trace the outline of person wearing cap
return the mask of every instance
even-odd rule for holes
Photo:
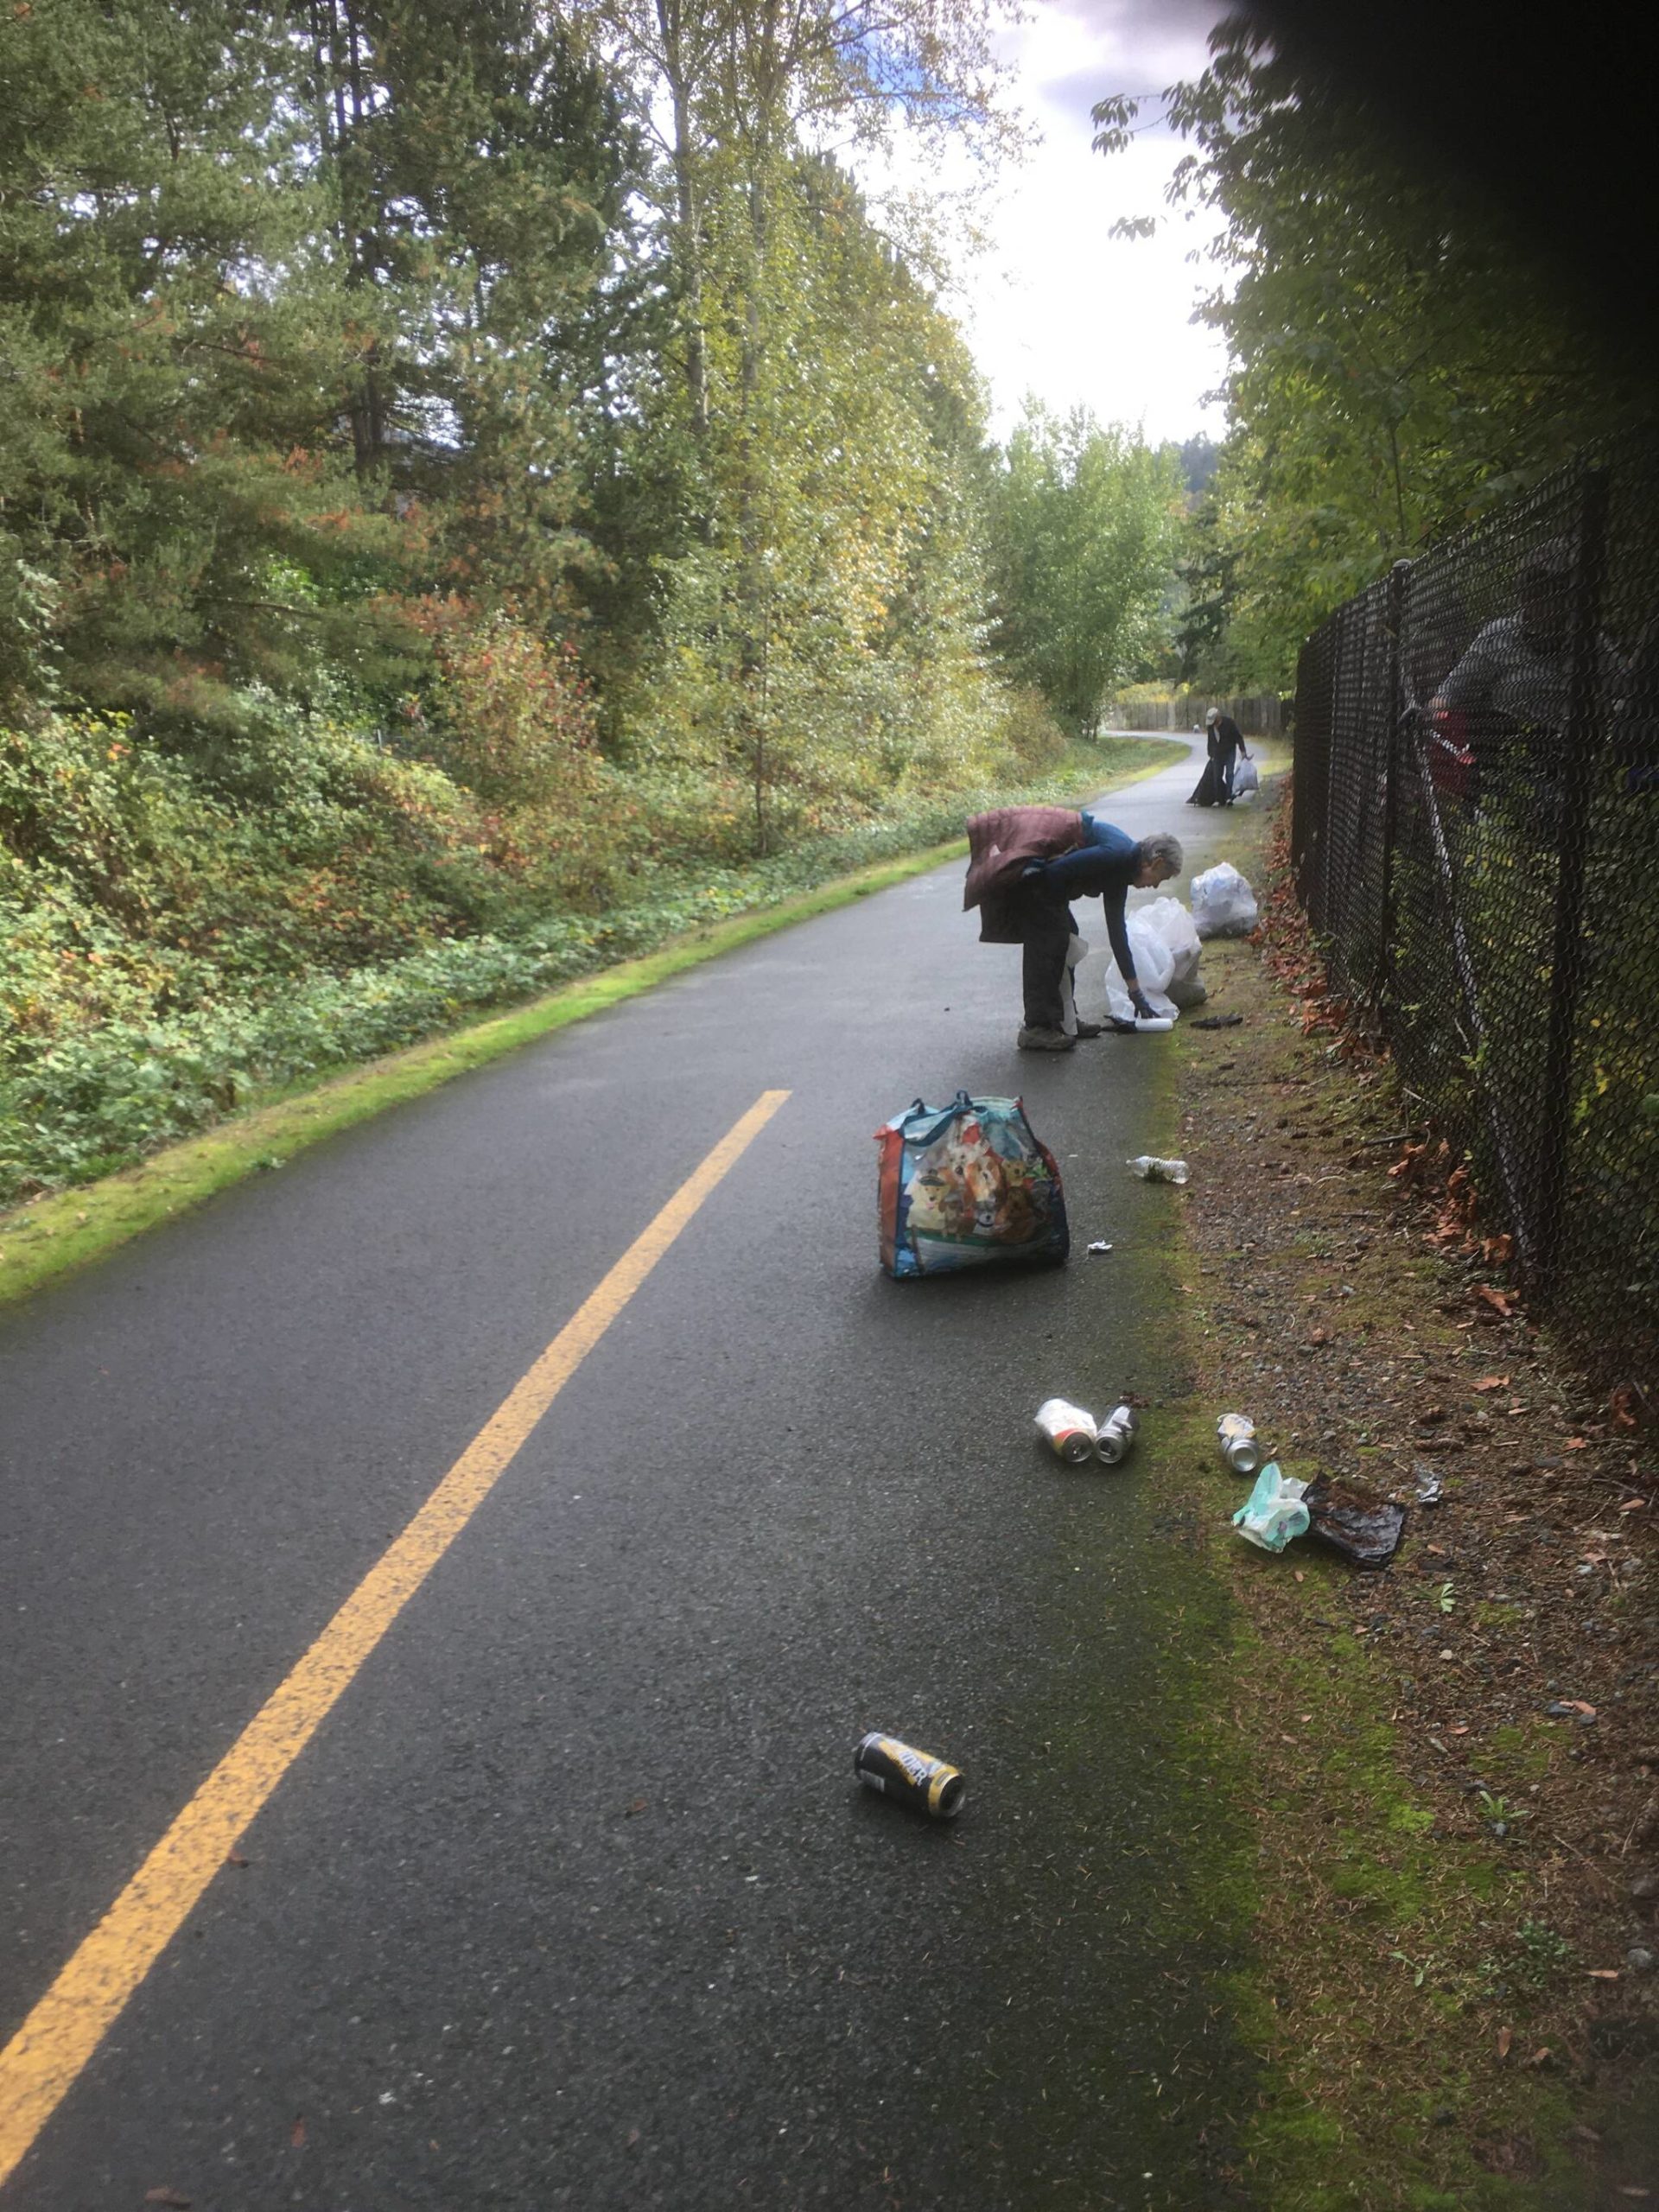
[[[1429,703],[1429,715],[1444,746],[1461,749],[1471,762],[1471,782],[1485,769],[1528,766],[1539,789],[1553,788],[1562,770],[1573,671],[1571,546],[1556,538],[1529,550],[1516,575],[1516,611],[1484,624]],[[1597,639],[1597,677],[1605,684],[1616,684],[1624,670],[1620,658],[1605,639]],[[1525,748],[1517,759],[1515,744],[1518,739]]]
[[[969,822],[969,865],[963,907],[981,909],[981,942],[1021,944],[1024,1021],[1016,1039],[1020,1050],[1056,1052],[1072,1050],[1077,1038],[1065,1033],[1064,997],[1067,960],[1078,926],[1069,904],[1074,897],[1102,897],[1111,949],[1136,1013],[1151,1019],[1154,1010],[1140,989],[1127,933],[1126,901],[1130,887],[1153,888],[1180,873],[1183,850],[1173,835],[1159,831],[1140,840],[1090,814],[1050,808],[1007,808]],[[1096,1037],[1101,1026],[1078,1021],[1077,1036]]]
[[[1233,798],[1233,779],[1237,757],[1249,757],[1240,727],[1218,707],[1211,707],[1206,716],[1207,748],[1209,759],[1216,764],[1216,782],[1219,795],[1218,804],[1231,804]]]

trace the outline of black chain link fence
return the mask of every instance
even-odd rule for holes
[[[1387,576],[1340,609],[1303,648],[1295,699],[1293,852],[1299,889],[1338,993],[1376,1012],[1408,1094],[1469,1164],[1486,1212],[1510,1234],[1529,1294],[1568,1325],[1599,1373],[1651,1384],[1659,1359],[1659,439],[1643,434],[1587,454],[1465,532]]]

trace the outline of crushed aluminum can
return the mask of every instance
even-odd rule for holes
[[[1098,1432],[1094,1418],[1085,1410],[1058,1397],[1045,1402],[1035,1415],[1035,1425],[1058,1456],[1070,1465],[1081,1465],[1095,1455]]]
[[[1096,1449],[1098,1459],[1108,1465],[1117,1465],[1127,1457],[1134,1443],[1139,1425],[1136,1414],[1128,1403],[1119,1403],[1099,1425]]]
[[[1262,1454],[1256,1439],[1254,1422],[1247,1416],[1231,1412],[1222,1416],[1217,1422],[1218,1446],[1223,1464],[1233,1472],[1241,1475],[1255,1475],[1262,1464]]]
[[[864,1736],[855,1748],[854,1768],[861,1783],[917,1811],[940,1821],[955,1819],[963,1806],[966,1785],[960,1770],[931,1755],[883,1734],[872,1732]]]

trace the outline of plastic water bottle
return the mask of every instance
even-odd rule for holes
[[[1134,1027],[1136,1032],[1141,1033],[1165,1033],[1172,1031],[1174,1026],[1173,1017],[1161,1015],[1144,1016],[1136,1015],[1134,1021]]]
[[[1185,1185],[1190,1178],[1187,1165],[1183,1160],[1160,1158],[1149,1155],[1141,1155],[1126,1163],[1134,1173],[1143,1179],[1168,1182]]]

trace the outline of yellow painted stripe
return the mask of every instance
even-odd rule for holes
[[[558,1393],[729,1169],[791,1094],[773,1090],[762,1094],[620,1259],[528,1371],[191,1799],[0,2055],[0,2184],[13,2172],[135,1990],[196,1904],[235,1845],[397,1616],[483,1502]]]

